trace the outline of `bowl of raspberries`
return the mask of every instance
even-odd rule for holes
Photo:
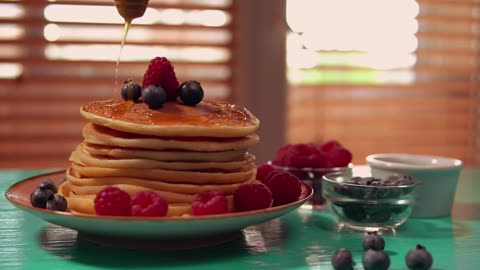
[[[287,171],[295,175],[302,181],[312,186],[314,193],[309,203],[315,208],[322,208],[326,201],[322,196],[322,176],[328,173],[336,172],[346,174],[351,174],[353,166],[352,161],[352,153],[340,143],[334,139],[321,144],[309,143],[285,144],[277,150],[275,158],[268,163],[276,170]]]
[[[407,176],[391,176],[384,179],[368,176],[364,177],[347,175],[337,172],[324,175],[322,181],[323,191],[322,195],[326,199],[331,210],[339,219],[340,226],[344,226],[352,229],[364,231],[393,230],[405,222],[412,212],[412,207],[414,203],[414,193],[419,181],[413,177]]]

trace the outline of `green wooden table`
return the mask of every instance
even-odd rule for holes
[[[0,200],[0,269],[162,269],[166,268],[187,269],[331,269],[330,259],[334,251],[341,247],[350,248],[357,264],[355,269],[362,269],[361,262],[362,251],[361,244],[362,234],[357,232],[335,231],[335,218],[327,211],[314,211],[306,209],[300,209],[278,219],[245,229],[242,236],[236,240],[219,246],[193,250],[173,251],[142,251],[108,248],[90,242],[77,236],[77,232],[50,224],[17,209],[2,196]],[[434,269],[480,269],[480,195],[480,170],[467,169],[463,171],[459,184],[452,216],[438,219],[410,219],[397,230],[397,235],[385,234],[386,250],[392,260],[391,269],[407,269],[404,262],[405,252],[418,243],[425,245],[434,256]],[[0,188],[2,192],[13,183],[27,177],[41,173],[43,171],[0,171]]]

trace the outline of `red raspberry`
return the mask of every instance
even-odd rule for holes
[[[320,151],[327,152],[328,152],[334,149],[339,148],[343,148],[343,146],[337,141],[335,140],[331,140],[326,142],[319,147]]]
[[[286,166],[285,163],[285,158],[289,150],[292,145],[291,144],[287,144],[282,146],[277,150],[275,160],[272,161],[273,164],[280,166]]]
[[[312,168],[317,168],[322,166],[322,159],[316,146],[312,144],[293,144],[289,149],[284,158],[285,166],[295,168],[303,168],[307,167]]]
[[[113,186],[109,186],[101,190],[96,196],[94,200],[94,206],[95,210],[98,215],[119,216],[131,216],[131,200],[130,195],[126,192],[118,188]]]
[[[261,182],[265,184],[274,176],[274,175],[280,172],[280,170],[275,170],[271,172],[265,177],[265,179]]]
[[[137,193],[132,199],[131,206],[131,212],[133,216],[165,216],[168,211],[168,203],[166,199],[165,199],[155,192],[151,191],[141,191]]]
[[[270,190],[266,186],[262,184],[245,184],[238,187],[235,191],[233,197],[236,212],[237,211],[246,211],[262,209],[271,207],[272,201],[272,194]]]
[[[216,191],[212,190],[210,191],[205,191],[199,194],[192,203],[192,209],[194,215],[208,215],[221,214],[228,213],[228,203],[224,191]]]
[[[328,159],[331,164],[332,167],[344,167],[348,165],[352,160],[352,155],[350,151],[344,148],[336,148],[327,153],[326,154]]]
[[[178,91],[179,83],[176,77],[173,67],[167,58],[163,57],[157,57],[152,59],[144,75],[142,86],[142,90],[151,85],[159,85],[164,89],[166,94],[167,100],[171,101],[175,101],[178,96]]]
[[[267,164],[263,164],[257,167],[256,175],[256,179],[264,183],[266,178],[270,172],[275,171],[275,170],[271,165]]]
[[[266,184],[270,190],[274,201],[274,205],[281,205],[297,201],[301,193],[301,183],[299,179],[294,175],[286,171],[281,171],[273,176]]]

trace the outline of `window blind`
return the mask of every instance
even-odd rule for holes
[[[479,151],[479,78],[480,2],[473,0],[440,0],[398,1],[397,5],[389,1],[291,1],[287,2],[287,21],[290,28],[287,51],[289,82],[288,111],[288,142],[319,142],[331,139],[337,139],[353,151],[355,163],[365,163],[365,156],[372,153],[395,152],[449,156],[459,158],[471,165],[480,164]],[[301,21],[297,13],[307,12]]]
[[[127,43],[122,51],[117,87],[115,87],[115,69],[123,31],[123,20],[117,12],[113,1],[101,0],[78,1],[72,0],[41,1],[35,0],[11,1],[0,0],[0,168],[29,168],[66,167],[69,154],[81,140],[81,128],[85,122],[79,114],[80,106],[90,101],[118,97],[122,82],[130,77],[140,82],[150,59],[159,56],[166,56],[174,65],[179,81],[194,79],[202,82],[208,99],[229,99],[231,92],[232,52],[232,0],[150,0],[148,9],[142,18],[134,20],[127,37]]]

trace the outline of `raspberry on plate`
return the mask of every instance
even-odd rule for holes
[[[96,196],[94,200],[94,205],[95,211],[98,215],[119,216],[131,216],[131,200],[130,195],[126,192],[116,187],[112,186],[108,186],[100,191]]]
[[[275,171],[275,170],[271,165],[267,164],[263,164],[257,167],[256,175],[256,179],[264,183],[266,178],[270,172]]]
[[[178,91],[179,83],[176,77],[173,66],[167,58],[163,57],[157,57],[152,59],[144,75],[142,86],[142,90],[151,85],[157,85],[161,86],[164,90],[168,101],[175,101],[178,96]]]
[[[275,206],[280,205],[287,204],[296,201],[300,197],[301,193],[301,183],[299,179],[294,175],[286,171],[282,171],[272,176],[266,184],[270,190],[273,198],[273,202]]]
[[[238,187],[235,191],[233,197],[236,212],[237,211],[248,211],[262,209],[271,207],[272,201],[272,194],[270,190],[266,186],[262,184],[245,184]]]
[[[131,210],[132,216],[165,216],[168,211],[168,204],[167,200],[155,192],[151,191],[140,191],[133,196],[131,203]]]
[[[205,191],[199,194],[192,203],[192,209],[193,215],[208,215],[221,214],[228,213],[228,204],[224,191],[219,191],[212,190],[208,191]]]

